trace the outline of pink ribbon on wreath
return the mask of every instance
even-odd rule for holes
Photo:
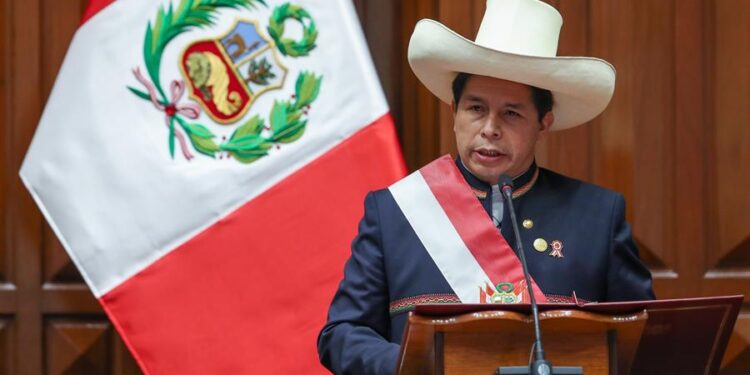
[[[146,87],[151,103],[159,110],[165,112],[165,122],[168,129],[173,117],[178,114],[190,119],[197,119],[200,113],[200,108],[196,105],[191,103],[187,104],[177,105],[185,90],[185,86],[184,82],[175,80],[171,82],[170,87],[171,101],[165,105],[159,102],[154,85],[145,78],[141,73],[139,68],[135,68],[133,72],[137,80]],[[187,160],[191,160],[194,156],[187,147],[187,143],[183,135],[176,126],[174,132],[179,142],[182,153]]]

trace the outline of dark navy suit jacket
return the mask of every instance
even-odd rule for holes
[[[318,338],[318,349],[321,362],[335,374],[394,374],[407,313],[416,303],[459,303],[457,298],[403,215],[389,191],[385,189],[369,193],[365,200],[365,214],[359,225],[359,232],[352,245],[352,254],[345,267],[345,275],[329,309],[328,320]],[[534,224],[529,228],[519,227],[530,272],[542,291],[553,301],[573,296],[589,301],[615,301],[653,299],[650,271],[640,262],[624,213],[625,205],[621,194],[539,168],[538,178],[534,179],[537,167],[533,165],[528,171],[514,180],[515,187],[531,186],[525,194],[513,199],[519,222],[530,220]],[[457,165],[490,215],[491,187],[469,173],[458,160]],[[541,252],[534,249],[533,242],[542,238],[548,243],[557,240],[563,244],[563,258],[551,256],[551,249]],[[515,241],[507,208],[500,226],[502,234],[515,250]]]

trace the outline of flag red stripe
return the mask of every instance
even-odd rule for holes
[[[521,263],[510,246],[491,221],[478,200],[456,166],[454,161],[447,155],[419,170],[420,172],[459,235],[482,268],[495,285],[500,282],[512,282],[516,284],[524,279]],[[543,302],[547,299],[532,279],[536,298],[538,302]]]
[[[315,339],[324,322],[328,305],[342,276],[343,265],[350,252],[349,245],[356,232],[356,225],[363,212],[363,199],[366,191],[387,186],[405,174],[405,168],[391,120],[388,115],[367,127],[173,251],[102,297],[100,301],[147,374],[195,373],[200,374],[289,373],[326,373],[318,363]]]
[[[89,0],[88,4],[85,10],[79,25],[82,25],[100,11],[115,1],[113,0]]]

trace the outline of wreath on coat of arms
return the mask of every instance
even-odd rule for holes
[[[264,0],[181,0],[176,7],[171,4],[159,8],[153,23],[149,22],[144,39],[143,55],[147,79],[138,67],[132,71],[145,90],[129,87],[130,91],[164,113],[168,136],[169,153],[174,158],[176,143],[187,160],[195,158],[191,150],[213,158],[229,156],[243,163],[251,163],[267,155],[270,149],[296,141],[303,135],[307,124],[306,116],[320,89],[322,77],[303,70],[297,76],[294,93],[287,100],[274,100],[268,119],[269,124],[258,114],[236,127],[230,136],[220,138],[204,125],[196,122],[202,110],[220,125],[234,125],[242,119],[256,99],[266,92],[282,88],[288,71],[277,54],[292,58],[306,57],[315,47],[318,34],[314,20],[304,8],[290,3],[285,3],[274,8],[266,28],[268,36],[263,35],[257,20],[236,19],[232,29],[222,37],[193,42],[181,54],[179,64],[184,80],[174,80],[170,83],[168,96],[161,83],[160,71],[162,56],[167,45],[177,36],[191,29],[215,25],[218,10],[222,8],[254,10],[260,5],[267,6]],[[302,36],[296,40],[285,36],[285,23],[288,19],[299,22],[302,27]],[[197,103],[179,103],[186,90],[191,99]]]

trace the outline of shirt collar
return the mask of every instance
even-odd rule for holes
[[[514,187],[513,192],[513,198],[516,198],[526,193],[534,184],[538,176],[538,168],[535,161],[533,161],[530,167],[522,174],[513,178],[513,183]],[[482,192],[487,193],[491,190],[491,185],[472,174],[464,165],[464,164],[458,157],[455,162],[462,175],[476,193]],[[480,194],[477,195],[481,198]]]

